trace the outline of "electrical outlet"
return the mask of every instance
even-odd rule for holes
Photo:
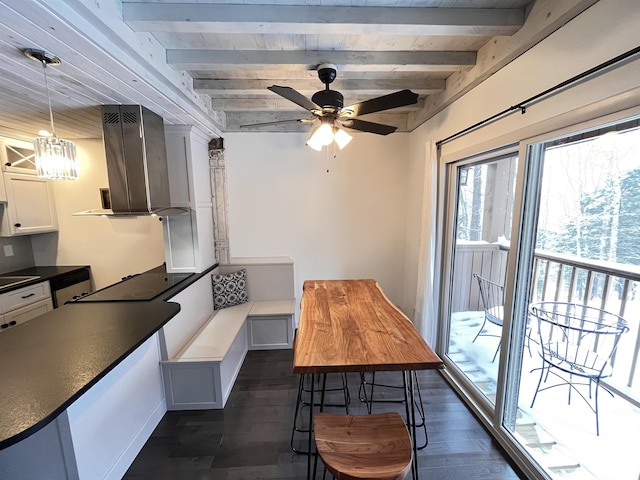
[[[5,257],[9,257],[14,255],[13,249],[12,245],[4,245],[3,248]]]

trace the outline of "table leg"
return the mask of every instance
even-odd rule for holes
[[[411,371],[403,371],[403,381],[405,401],[405,406],[408,430],[410,435],[413,452],[412,465],[412,480],[418,480],[417,436],[416,429],[416,417],[414,397],[413,372]]]
[[[315,394],[314,390],[315,386],[315,374],[311,373],[311,378],[310,401],[309,415],[308,438],[308,445],[307,468],[307,480],[311,480],[311,458],[313,454],[312,446],[313,432],[313,414],[315,398]]]
[[[307,457],[307,480],[315,479],[317,470],[317,463],[318,457],[317,450],[311,449],[314,444],[313,439],[313,421],[315,401],[315,387],[316,375],[311,373],[311,391],[309,420],[308,437],[308,451],[309,453]],[[322,413],[324,406],[326,387],[326,374],[322,374],[322,383],[319,409]],[[313,469],[312,466],[312,456],[313,458]]]

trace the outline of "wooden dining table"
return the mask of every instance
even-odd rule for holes
[[[312,374],[312,399],[314,394],[315,375],[330,373],[393,371],[403,372],[406,415],[414,451],[412,468],[413,478],[418,479],[415,421],[414,380],[413,371],[443,368],[443,362],[429,346],[415,328],[413,324],[386,296],[376,281],[371,279],[352,280],[308,280],[304,282],[299,323],[295,341],[293,367],[293,372],[297,374]],[[307,478],[311,478],[312,455],[308,455]],[[312,430],[310,427],[308,443],[310,453],[312,450]],[[309,425],[313,425],[313,406],[309,410]]]

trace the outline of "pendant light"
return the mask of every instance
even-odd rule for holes
[[[52,109],[46,69],[48,65],[56,66],[61,64],[60,59],[41,50],[33,49],[25,49],[24,54],[29,58],[42,64],[48,103],[51,132],[41,130],[38,136],[33,140],[37,173],[39,177],[54,179],[78,179],[75,142],[58,138],[55,134]]]

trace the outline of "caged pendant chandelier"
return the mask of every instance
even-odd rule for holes
[[[24,49],[24,53],[28,58],[40,62],[43,67],[49,112],[51,132],[41,130],[38,136],[33,140],[37,173],[39,177],[54,179],[78,179],[75,142],[58,138],[55,134],[51,101],[49,91],[46,67],[50,65],[55,66],[60,65],[60,59],[41,50],[33,49]]]

